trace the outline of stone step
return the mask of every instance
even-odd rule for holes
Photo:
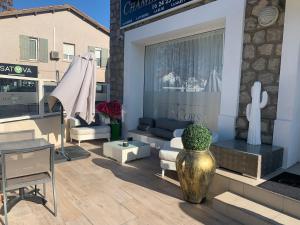
[[[243,224],[248,225],[274,225],[283,224],[300,225],[300,220],[282,213],[282,212],[277,211],[238,195],[231,192],[224,192],[213,199],[212,207],[217,211]]]

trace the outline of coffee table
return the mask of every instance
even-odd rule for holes
[[[129,141],[129,146],[127,147],[123,147],[123,141],[119,141],[107,142],[103,144],[103,152],[104,156],[114,159],[120,163],[123,164],[130,161],[137,159],[148,157],[150,156],[150,145],[146,143],[144,143],[140,141],[134,141],[136,140],[132,141]]]

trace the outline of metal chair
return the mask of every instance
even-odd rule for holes
[[[39,148],[27,148],[23,150],[13,151],[2,151],[1,154],[2,174],[1,181],[2,182],[1,189],[3,196],[3,205],[5,221],[5,224],[8,225],[8,218],[7,213],[10,208],[21,200],[27,200],[35,202],[38,200],[45,204],[46,202],[46,183],[51,182],[52,186],[53,199],[54,203],[54,209],[53,214],[57,216],[56,193],[55,186],[54,163],[54,146],[50,144],[44,144],[45,148],[37,147]],[[24,140],[25,136],[30,138],[22,133],[16,135],[11,136],[12,143],[18,145],[22,145],[22,143],[34,142],[34,139],[28,138]],[[8,199],[7,192],[13,191],[19,189],[19,197],[15,197],[9,201]],[[34,186],[33,192],[25,193],[25,187]],[[43,184],[43,194],[39,193],[37,185]],[[7,136],[9,134],[0,134],[0,143],[2,140],[1,135]],[[18,135],[22,140],[16,141]],[[5,143],[7,143],[8,137]]]

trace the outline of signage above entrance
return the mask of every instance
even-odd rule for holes
[[[121,27],[124,27],[130,25],[139,21],[139,22],[148,18],[160,15],[167,12],[191,3],[203,1],[204,0],[120,0],[121,5],[120,10],[120,19]]]
[[[0,63],[0,75],[9,75],[13,76],[30,77],[37,78],[38,76],[38,67],[36,66],[24,65],[14,64]]]

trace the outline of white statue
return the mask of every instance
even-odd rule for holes
[[[261,109],[265,107],[268,101],[268,95],[266,91],[263,91],[261,97],[261,84],[259,81],[255,81],[251,89],[251,91],[252,103],[247,105],[246,111],[246,115],[249,122],[249,126],[247,143],[249,144],[256,145],[260,145],[261,143]]]

